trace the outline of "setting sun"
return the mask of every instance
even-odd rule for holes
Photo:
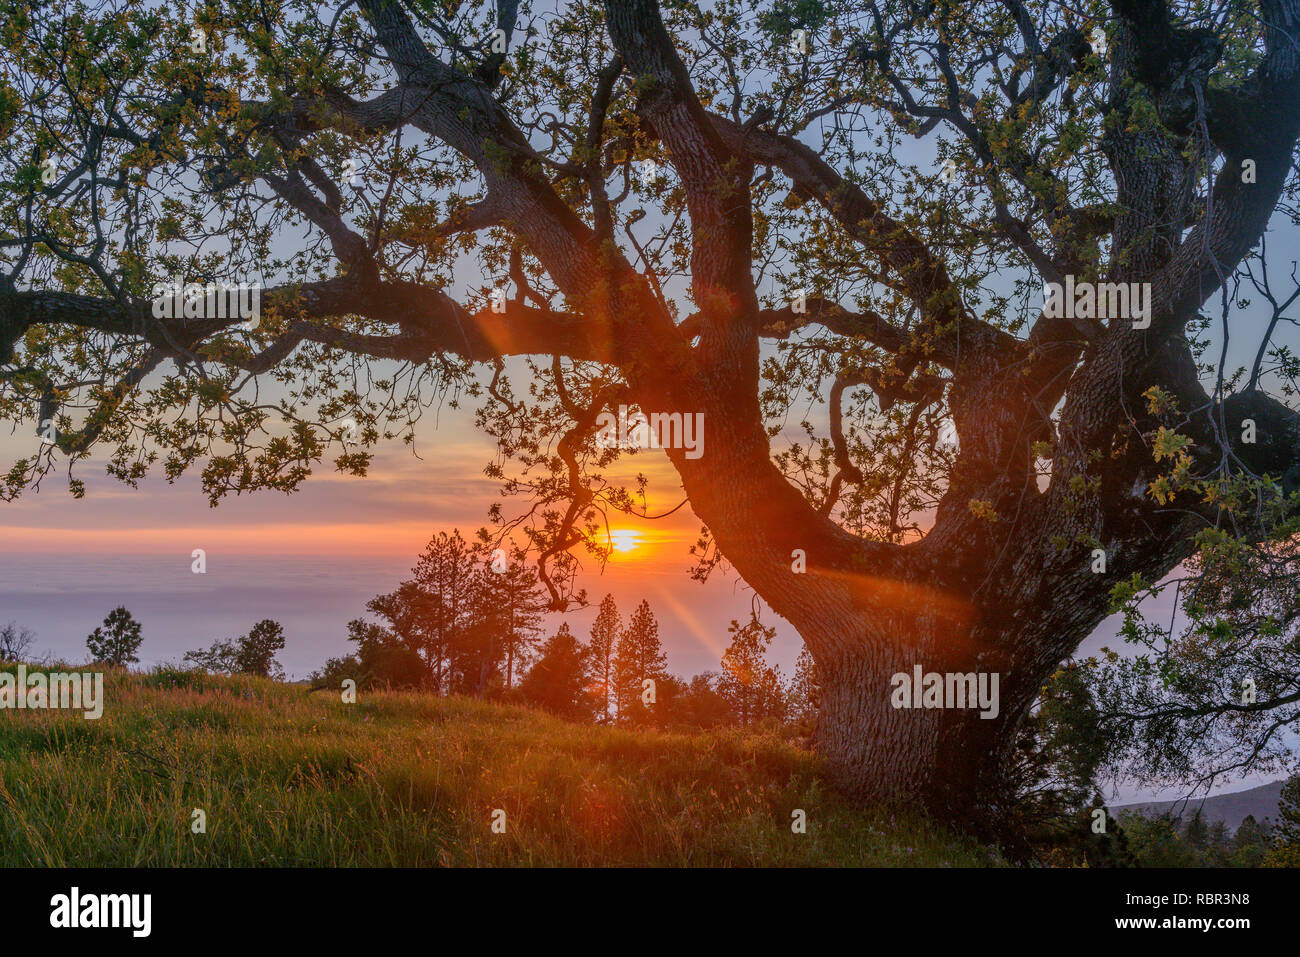
[[[634,529],[614,529],[609,532],[612,549],[617,552],[629,552],[635,550],[640,543],[639,535]]]

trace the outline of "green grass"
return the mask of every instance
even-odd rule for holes
[[[731,866],[775,865],[970,866],[990,863],[988,850],[920,820],[855,811],[818,782],[816,757],[784,740],[746,734],[675,734],[577,725],[520,707],[405,693],[362,693],[357,704],[343,704],[339,695],[258,679],[158,669],[148,674],[107,672],[104,716],[96,722],[66,711],[0,711],[0,866],[239,866],[620,865]],[[791,812],[797,807],[807,812],[807,834],[791,833]],[[206,810],[207,833],[191,833],[191,812]],[[491,832],[492,811],[506,811],[506,833]]]

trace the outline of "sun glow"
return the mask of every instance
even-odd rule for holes
[[[609,533],[610,540],[613,551],[624,553],[634,551],[641,542],[638,533],[632,529],[612,529]]]

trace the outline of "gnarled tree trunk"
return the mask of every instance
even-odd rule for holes
[[[446,25],[432,44],[426,26],[437,13],[392,0],[358,0],[372,42],[341,44],[378,58],[363,69],[322,72],[384,78],[384,92],[346,82],[347,89],[312,92],[313,82],[263,103],[242,100],[210,76],[191,88],[143,91],[111,124],[91,120],[94,146],[60,182],[38,185],[32,177],[15,209],[121,190],[141,144],[171,143],[191,110],[236,131],[195,151],[241,171],[231,182],[202,166],[165,181],[201,180],[217,191],[261,177],[284,210],[297,212],[329,239],[338,275],[266,289],[262,301],[284,321],[246,349],[226,339],[235,321],[154,316],[150,300],[109,278],[149,271],[107,260],[107,238],[58,241],[30,218],[15,245],[13,274],[0,269],[0,381],[18,419],[53,425],[62,403],[85,410],[80,427],[48,440],[77,457],[105,435],[115,438],[130,478],[154,450],[136,448],[137,433],[169,451],[168,468],[185,469],[204,447],[168,418],[229,375],[231,382],[275,369],[302,346],[434,366],[448,356],[497,366],[508,356],[552,356],[552,381],[531,394],[555,396],[549,425],[501,426],[502,448],[530,447],[535,426],[554,439],[555,473],[538,482],[546,500],[541,573],[561,607],[545,561],[585,540],[606,459],[592,447],[596,420],[612,404],[635,401],[646,414],[704,415],[703,455],[668,449],[695,512],[741,577],[802,634],[826,686],[817,740],[832,778],[862,800],[922,805],[946,817],[971,819],[1007,798],[1003,776],[1016,731],[1045,678],[1105,616],[1115,583],[1138,573],[1151,581],[1187,557],[1196,523],[1217,522],[1215,506],[1185,493],[1170,508],[1147,491],[1167,467],[1152,457],[1151,436],[1164,422],[1147,404],[1148,389],[1178,404],[1192,469],[1226,476],[1226,461],[1288,482],[1300,475],[1298,417],[1254,387],[1232,396],[1206,391],[1186,330],[1258,242],[1284,191],[1300,129],[1300,0],[1259,0],[1257,16],[1230,17],[1228,30],[1259,22],[1221,71],[1227,42],[1213,31],[1180,23],[1170,4],[1115,0],[1109,52],[1093,51],[1074,11],[1042,18],[1017,2],[980,6],[996,22],[967,45],[952,5],[883,5],[876,27],[840,43],[807,36],[829,56],[811,87],[842,90],[848,109],[930,132],[944,123],[967,159],[968,184],[986,186],[990,205],[892,216],[893,203],[870,193],[896,185],[840,174],[836,151],[804,143],[827,104],[799,104],[809,72],[778,70],[788,87],[728,95],[719,64],[682,55],[656,0],[608,0],[590,21],[563,33],[610,59],[589,78],[590,101],[519,119],[529,97],[498,100],[506,51],[496,49],[472,70],[473,43],[446,61]],[[923,537],[904,543],[891,525],[887,542],[849,534],[836,521],[836,495],[864,479],[843,430],[841,402],[850,388],[870,387],[881,411],[905,404],[916,414],[945,404],[961,440],[947,488]],[[447,219],[432,230],[422,225],[439,203],[425,201],[363,229],[305,137],[370,135],[413,127],[457,153],[474,174],[457,183],[476,203],[453,203]],[[804,495],[775,466],[761,402],[760,345],[817,325],[833,341],[830,431],[837,473],[823,490]],[[884,290],[879,311],[808,296],[798,307],[760,308],[755,251],[755,199],[773,177],[835,238],[791,260],[833,269],[857,249],[862,267],[846,270],[847,287]],[[1022,335],[979,314],[953,235],[974,234],[982,257],[1003,264],[1008,249],[1038,280],[1150,284],[1150,314],[1065,317],[1045,309]],[[402,273],[427,238],[437,264],[463,233],[501,227],[511,234],[484,262],[507,258],[518,295],[498,308],[471,309]],[[692,309],[684,319],[670,306],[647,253],[631,233],[648,197],[632,189],[629,164],[648,150],[678,177],[665,208],[673,279],[689,270]],[[297,485],[297,468],[317,453],[316,438],[296,411],[293,453],[232,441],[225,400],[210,402],[213,433],[242,448],[210,474],[211,489]],[[896,708],[895,674],[998,674],[998,717],[980,718],[980,708]],[[199,372],[157,402],[126,401],[165,360]],[[1045,147],[1093,128],[1099,149],[1081,148],[1076,164]],[[46,288],[50,276],[98,276],[97,295]],[[8,477],[14,490],[39,479],[52,458],[25,459]],[[32,150],[57,126],[33,103],[33,121],[21,120]],[[245,432],[260,432],[264,406],[254,402],[241,418]],[[508,39],[519,4],[499,3],[500,35]],[[907,61],[925,49],[942,73],[928,77]],[[704,61],[710,94],[702,101],[691,74]],[[1236,441],[1240,421],[1259,426],[1253,445]],[[132,209],[103,213],[106,222],[136,223]],[[270,160],[251,161],[248,144],[265,141]],[[1103,549],[1106,573],[1093,572],[1092,550]],[[65,63],[49,63],[47,80],[68,75]],[[111,369],[100,336],[115,336]]]

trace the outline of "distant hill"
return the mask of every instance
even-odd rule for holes
[[[1284,781],[1278,781],[1246,790],[1187,801],[1184,807],[1182,801],[1171,801],[1122,805],[1109,808],[1109,812],[1118,819],[1128,814],[1140,814],[1150,817],[1158,817],[1169,811],[1185,819],[1193,815],[1199,806],[1207,824],[1222,820],[1234,832],[1246,816],[1252,816],[1258,821],[1277,817],[1281,791]]]

